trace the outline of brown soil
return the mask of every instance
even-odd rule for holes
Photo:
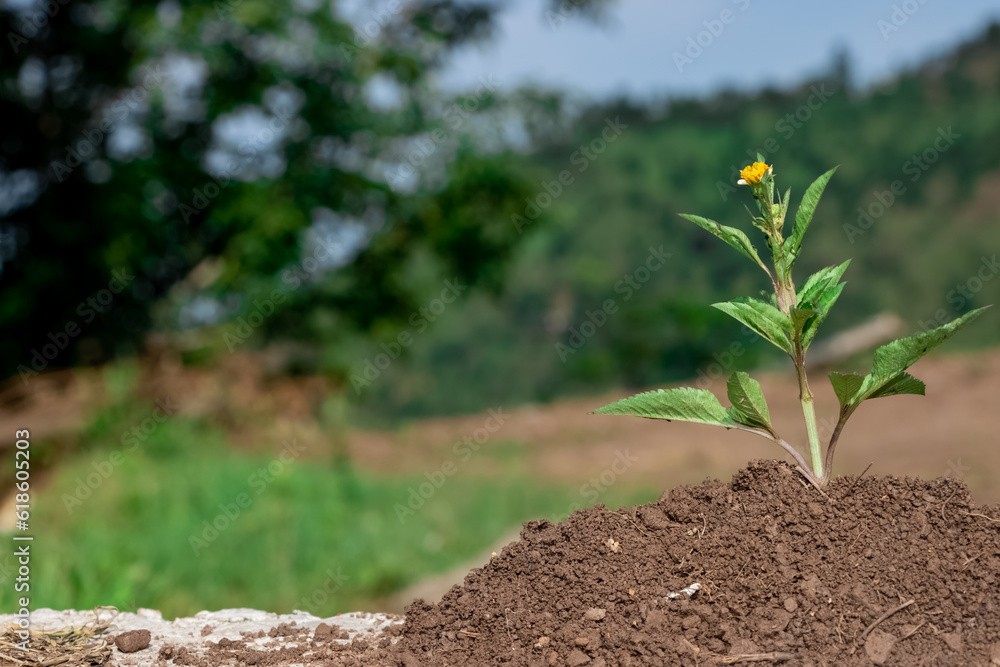
[[[389,637],[342,647],[328,641],[333,629],[319,630],[303,645],[267,659],[349,666],[489,665],[532,666],[700,665],[748,663],[795,665],[1000,665],[1000,507],[977,507],[962,481],[941,478],[933,481],[889,477],[839,478],[821,496],[784,463],[758,460],[726,482],[711,481],[666,492],[656,503],[613,512],[600,506],[576,512],[564,522],[529,521],[517,540],[433,606],[419,599],[409,607],[397,641]],[[258,656],[239,641],[213,647],[211,662],[217,664],[233,658],[250,665]],[[694,584],[702,587],[690,597],[681,591]]]
[[[134,630],[119,634],[114,641],[117,648],[124,653],[133,653],[144,649],[149,645],[151,638],[151,633],[147,630]]]

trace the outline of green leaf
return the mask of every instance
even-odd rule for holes
[[[875,352],[872,373],[868,376],[873,379],[868,388],[872,393],[879,389],[930,351],[947,340],[963,327],[980,316],[990,306],[986,306],[972,311],[936,329],[892,342],[878,348]]]
[[[728,314],[751,329],[776,346],[789,354],[793,354],[793,347],[788,335],[792,332],[792,325],[789,317],[776,307],[768,303],[748,298],[740,298],[732,301],[713,304],[711,306]]]
[[[926,386],[922,381],[904,372],[896,376],[881,388],[867,398],[874,398],[905,394],[925,395]]]
[[[926,386],[922,381],[902,371],[877,390],[861,399],[859,395],[867,377],[854,373],[850,374],[830,373],[830,380],[842,408],[846,407],[855,408],[863,400],[905,394],[925,395]]]
[[[801,250],[801,242],[810,223],[821,196],[828,182],[837,169],[835,167],[819,177],[807,188],[796,214],[794,227],[792,233],[783,244],[786,260],[786,265],[790,269],[792,264],[799,255]]]
[[[787,215],[787,211],[789,207],[790,203],[791,188],[787,188],[783,198],[780,202],[780,206],[779,215],[778,219],[783,223]],[[779,231],[782,231],[780,227],[779,226]]]
[[[858,393],[866,377],[856,373],[844,374],[835,372],[831,372],[829,376],[835,392],[842,408],[852,406],[854,398]]]
[[[826,318],[830,310],[841,294],[844,284],[838,282],[852,260],[848,260],[840,265],[826,268],[812,275],[798,292],[797,300],[801,307],[810,307],[816,311],[816,317],[810,320],[802,330],[801,340],[803,348],[807,348],[816,334],[819,327]]]
[[[844,283],[840,283],[832,286],[828,291],[821,295],[819,301],[815,304],[815,308],[817,315],[803,328],[801,342],[803,349],[807,349],[815,336],[819,327],[826,318],[832,306],[838,299],[844,287]]]
[[[731,427],[733,423],[719,401],[711,391],[688,388],[674,388],[676,389],[650,391],[617,401],[596,410],[595,414],[627,415],[647,418],[685,421]]]
[[[876,350],[872,372],[858,382],[859,374],[845,375],[832,373],[830,377],[842,406],[853,409],[866,399],[902,394],[924,394],[924,384],[904,371],[927,353],[947,340],[968,323],[977,319],[990,305],[972,311],[938,328],[884,345]]]
[[[770,272],[761,260],[756,250],[747,235],[739,229],[722,225],[715,221],[700,216],[689,214],[680,214],[680,216],[696,224],[721,239],[747,257],[754,261],[770,275]]]
[[[815,273],[809,277],[804,285],[798,291],[796,300],[800,303],[807,302],[811,304],[816,304],[819,296],[828,290],[831,286],[836,285],[852,261],[848,260],[839,265],[825,268]]]
[[[744,372],[736,372],[731,375],[727,383],[728,396],[732,406],[727,412],[732,420],[751,427],[762,428],[770,432],[772,431],[769,413],[764,396],[759,383]]]
[[[819,312],[806,303],[802,306],[796,306],[791,309],[790,317],[792,324],[793,332],[797,333],[802,330],[806,323]]]

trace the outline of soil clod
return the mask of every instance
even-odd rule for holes
[[[150,630],[134,630],[119,634],[115,639],[115,644],[119,651],[126,653],[132,653],[148,648],[151,638]]]

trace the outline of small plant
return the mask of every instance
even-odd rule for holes
[[[745,297],[713,304],[789,355],[795,367],[807,433],[811,467],[797,449],[780,437],[771,423],[768,409],[759,383],[744,372],[734,372],[726,384],[731,407],[725,409],[711,391],[688,388],[650,391],[598,408],[597,414],[629,415],[655,419],[689,421],[751,432],[772,440],[786,450],[797,462],[799,471],[820,490],[829,480],[834,452],[845,423],[864,400],[900,394],[925,394],[924,383],[905,372],[913,363],[980,315],[986,308],[975,309],[939,328],[895,341],[876,349],[872,371],[868,375],[831,373],[830,379],[840,404],[839,418],[823,454],[805,366],[805,353],[845,285],[840,280],[850,261],[816,272],[796,291],[791,268],[801,252],[803,238],[822,194],[836,167],[825,173],[809,186],[797,211],[790,235],[784,239],[784,225],[790,198],[790,189],[775,202],[774,170],[758,154],[758,161],[742,170],[739,184],[749,186],[761,215],[751,215],[753,224],[766,235],[766,242],[773,254],[773,271],[764,264],[745,232],[696,215],[681,215],[718,237],[762,268],[773,284],[774,295],[767,301]]]

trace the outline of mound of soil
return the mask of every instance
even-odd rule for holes
[[[576,512],[563,523],[527,522],[520,539],[449,592],[437,606],[417,600],[408,609],[400,641],[365,655],[364,664],[437,665],[695,665],[757,662],[796,665],[1000,665],[1000,508],[976,507],[961,481],[885,478],[837,479],[821,495],[783,462],[754,462],[727,483],[712,481],[668,491],[656,503],[613,512],[601,506]],[[683,589],[701,584],[691,597]]]
[[[784,463],[758,460],[726,482],[714,481],[667,491],[656,503],[613,512],[600,506],[574,513],[565,522],[532,521],[525,525],[520,537],[433,606],[419,599],[407,608],[405,623],[379,636],[340,644],[329,626],[310,631],[291,627],[277,639],[292,643],[267,657],[247,642],[219,641],[201,662],[170,653],[159,657],[177,664],[318,664],[350,667],[479,665],[601,667],[652,665],[774,664],[789,665],[1000,665],[1000,507],[976,507],[963,483],[955,479],[840,478],[821,494]]]

